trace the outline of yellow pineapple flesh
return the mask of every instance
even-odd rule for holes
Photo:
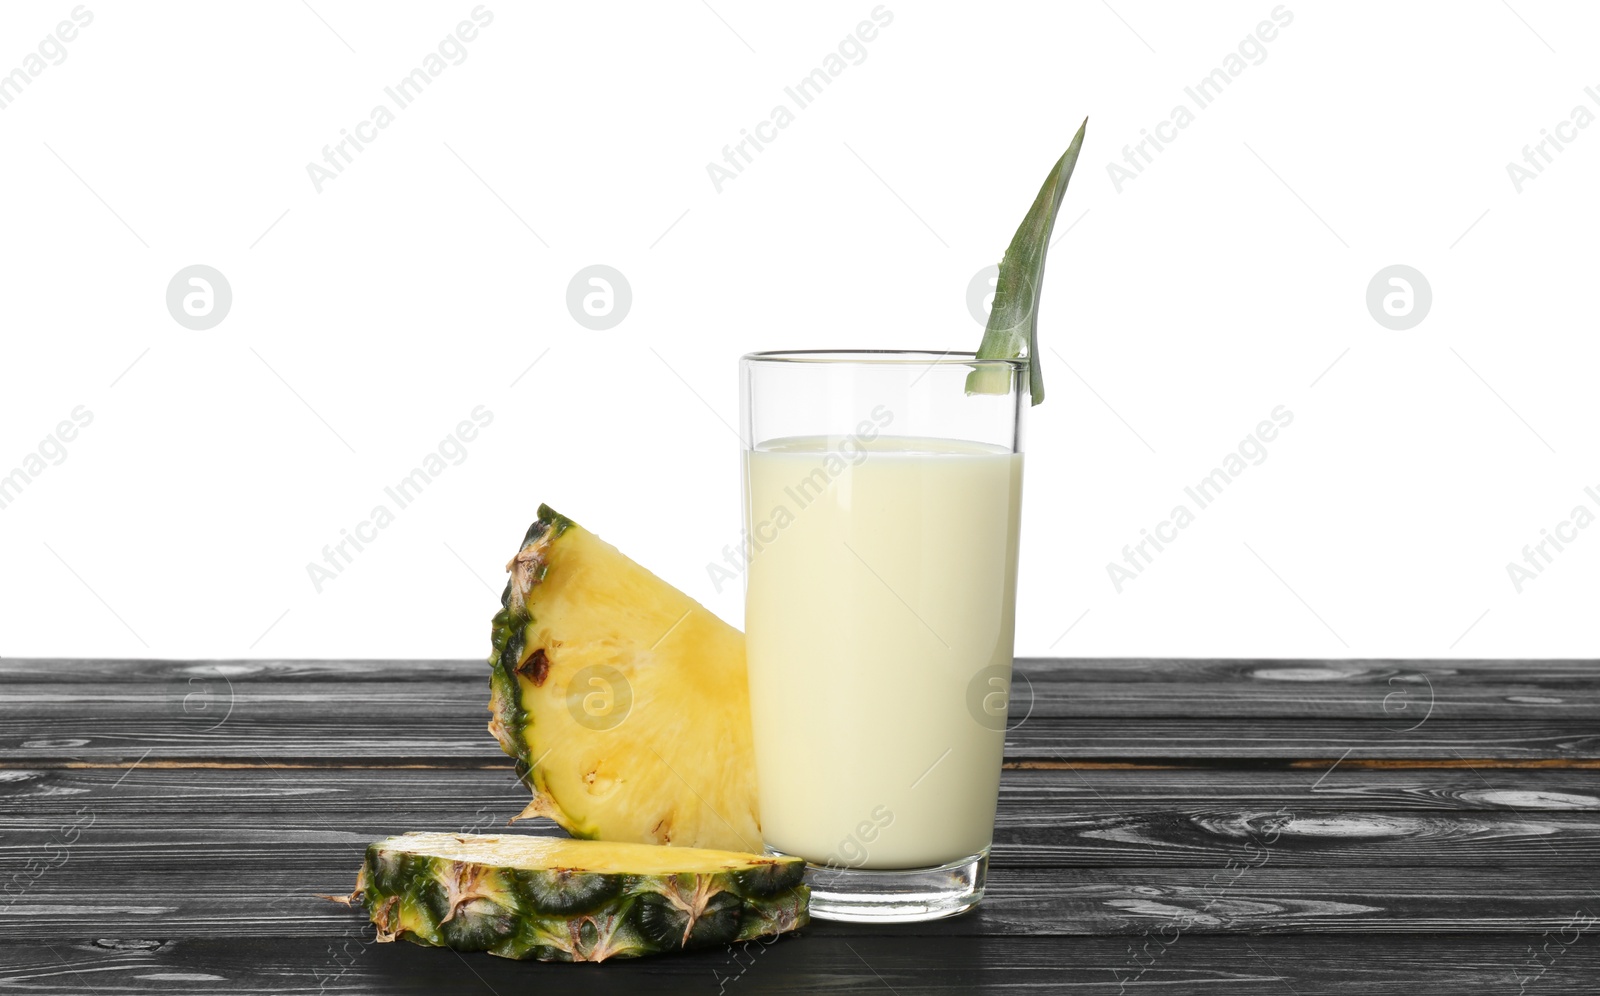
[[[761,851],[743,634],[573,521],[544,506],[508,567],[511,576],[494,623],[489,727],[535,797],[520,817],[547,816],[576,837],[749,852]]]

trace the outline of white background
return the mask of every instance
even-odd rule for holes
[[[746,350],[791,347],[973,348],[981,333],[965,302],[972,275],[997,259],[1046,172],[1085,114],[1092,120],[1044,287],[1041,327],[1050,397],[1030,423],[1017,651],[1020,655],[1591,656],[1600,528],[1588,529],[1518,594],[1505,568],[1600,486],[1595,430],[1598,125],[1587,129],[1518,193],[1505,169],[1600,86],[1600,12],[1590,5],[1529,0],[1394,4],[1288,2],[1294,21],[1120,193],[1106,170],[1269,16],[1273,2],[926,5],[890,0],[893,23],[720,194],[706,171],[870,14],[872,0],[777,5],[726,0],[590,5],[487,3],[494,22],[320,194],[305,169],[435,48],[475,4],[252,3],[87,4],[94,22],[0,114],[0,358],[0,475],[21,463],[80,404],[94,422],[0,514],[0,653],[11,656],[475,657],[484,653],[503,568],[541,500],[561,509],[736,624],[743,617],[738,585],[716,592],[705,568],[739,533],[736,357]],[[1255,465],[1119,595],[1106,569],[1278,404],[1296,418]],[[318,594],[306,570],[479,404],[495,418],[453,465]],[[610,332],[587,331],[566,310],[568,280],[593,262],[617,267],[632,285],[632,311]],[[1391,332],[1367,313],[1368,280],[1394,262],[1417,267],[1432,284],[1433,310],[1417,328]],[[194,262],[225,273],[235,300],[220,326],[191,332],[165,310],[168,280]],[[75,6],[67,0],[0,7],[0,74],[18,66]]]

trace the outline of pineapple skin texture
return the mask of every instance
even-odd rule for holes
[[[743,634],[570,519],[543,505],[508,568],[511,574],[492,626],[490,731],[515,763],[517,774],[534,796],[518,819],[544,815],[578,838],[754,852],[761,849]],[[583,722],[585,703],[595,699],[590,686],[625,694],[628,712],[618,725],[599,727]],[[615,689],[591,684],[595,671],[622,678]]]
[[[596,962],[735,943],[794,930],[806,924],[809,889],[801,883],[803,863],[753,857],[748,866],[711,872],[631,874],[624,870],[602,872],[505,866],[415,852],[402,836],[371,844],[350,901],[364,901],[381,943],[402,939],[420,945],[486,953],[518,960]]]

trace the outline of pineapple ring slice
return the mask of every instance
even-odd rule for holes
[[[487,836],[440,833],[410,833],[371,844],[352,894],[329,898],[347,905],[364,902],[380,941],[408,940],[420,944],[544,961],[599,961],[739,942],[795,929],[806,924],[809,891],[802,881],[804,866],[799,858],[519,835]]]

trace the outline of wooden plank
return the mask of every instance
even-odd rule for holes
[[[1295,761],[1305,765],[1374,761],[1509,763],[1600,762],[1600,666],[1592,662],[1453,662],[1085,661],[1021,661],[1007,756],[1014,763],[1135,761],[1150,764]],[[144,757],[149,764],[399,764],[465,767],[506,763],[485,733],[486,675],[482,663],[458,661],[193,662],[15,661],[0,661],[8,682],[0,701],[0,765],[67,763],[128,765]]]
[[[327,681],[361,681],[384,684],[417,682],[462,681],[481,677],[487,683],[488,669],[484,659],[370,660],[182,660],[148,659],[0,658],[0,678],[11,688],[24,683],[54,685],[86,685],[126,683],[185,685],[192,681],[222,681],[261,683],[317,683]],[[490,650],[485,639],[485,655]]]
[[[1600,777],[1588,770],[1452,769],[1441,770],[1365,769],[1345,763],[1326,771],[1257,768],[1007,769],[1001,781],[1001,809],[1024,817],[1077,812],[1141,813],[1196,809],[1358,809],[1366,811],[1600,811]],[[507,763],[490,769],[443,770],[376,767],[285,769],[257,765],[237,769],[136,767],[7,769],[0,772],[0,822],[19,814],[66,814],[78,808],[86,795],[123,825],[152,827],[217,808],[273,814],[281,819],[339,820],[345,813],[476,813],[477,809],[520,810],[527,796]]]
[[[1256,862],[1265,850],[1276,867],[1311,868],[1567,868],[1579,870],[1600,864],[1600,818],[1569,813],[1406,816],[1372,811],[1214,811],[1126,814],[1000,814],[991,861],[995,868],[1192,868]],[[104,813],[85,807],[84,814],[0,820],[0,880],[28,881],[29,862],[70,851],[75,860],[95,862],[111,880],[130,873],[121,866],[157,859],[169,848],[182,848],[198,861],[231,861],[244,845],[267,853],[283,847],[300,856],[320,846],[337,847],[354,869],[365,843],[410,830],[468,833],[503,833],[506,811],[431,815],[409,806],[389,814],[350,814],[336,820],[285,821],[279,814],[251,807],[229,812],[198,812],[189,820],[168,820],[155,829],[108,821]],[[539,819],[517,827],[521,832],[556,833],[553,825]]]
[[[1600,797],[1563,789],[1595,788],[1593,775],[1581,786],[1572,772],[1541,773],[1543,790],[1519,773],[1494,772],[1501,788],[1466,773],[1449,792],[1442,783],[1424,789],[1411,774],[1336,771],[1315,785],[1308,777],[1289,783],[1275,772],[1189,772],[1141,771],[1090,772],[1029,770],[1004,773],[993,857],[996,866],[1207,867],[1248,859],[1267,841],[1280,867],[1439,867],[1583,865],[1600,862]],[[356,845],[404,830],[495,832],[526,804],[527,794],[507,770],[447,772],[398,769],[271,771],[141,769],[44,770],[0,781],[0,874],[8,848],[42,848],[60,839],[67,827],[94,819],[79,848],[110,846],[138,861],[137,851],[183,840],[203,848],[218,843],[338,840]],[[530,821],[518,829],[548,832],[548,821]],[[1151,778],[1166,788],[1146,791],[1139,783]],[[1402,786],[1385,790],[1385,780],[1400,780]]]
[[[160,716],[152,706],[137,704],[101,709],[83,704],[72,710],[41,710],[0,720],[0,765],[16,768],[46,763],[131,764],[143,758],[149,764],[407,765],[460,766],[504,765],[505,757],[485,731],[487,717],[479,702],[448,698],[441,690],[413,697],[392,690],[380,698],[341,693],[319,702],[293,697],[269,699],[239,696],[230,715],[219,723]],[[1167,765],[1211,761],[1297,762],[1326,768],[1341,760],[1460,760],[1468,763],[1517,761],[1600,762],[1600,720],[1433,720],[1401,733],[1374,721],[1329,719],[1123,719],[1032,716],[1008,733],[1005,754],[1010,761],[1137,761]]]
[[[1591,996],[1600,973],[1600,949],[1588,936],[1488,935],[1389,938],[1366,936],[1181,937],[1163,947],[1162,939],[908,936],[880,928],[833,927],[771,943],[600,965],[555,965],[511,962],[482,955],[461,955],[402,943],[378,945],[353,936],[212,940],[74,939],[69,934],[44,944],[0,944],[0,989],[51,995],[112,992],[193,996],[232,994],[344,993],[348,996],[551,993],[635,996],[639,993],[857,996],[936,993],[1028,996],[1195,992],[1281,996],[1453,996],[1473,992]]]
[[[1332,766],[1296,768],[1086,768],[1010,769],[1002,778],[1001,805],[1009,811],[1049,813],[1084,811],[1128,813],[1183,810],[1205,807],[1320,809],[1343,808],[1377,811],[1449,810],[1590,811],[1600,809],[1600,776],[1591,770],[1450,767],[1445,769],[1367,768],[1348,760]]]
[[[1207,932],[1498,931],[1551,929],[1582,906],[1600,916],[1600,899],[1593,876],[1573,872],[1591,864],[1469,867],[1294,867],[1292,840],[1261,840],[1212,866],[1198,863],[1221,855],[1217,850],[1193,856],[1191,867],[1046,867],[1037,860],[1021,866],[1001,862],[991,869],[990,892],[979,912],[960,921],[975,933],[1077,935],[1135,933],[1169,921]],[[81,836],[58,832],[45,844],[33,833],[14,844],[0,843],[0,879],[10,901],[0,906],[0,937],[49,937],[70,929],[134,936],[317,936],[348,923],[349,912],[313,897],[349,891],[371,833],[332,829],[290,830],[243,821],[237,826],[133,833],[82,825]]]
[[[1023,659],[1017,662],[1018,681],[1013,716],[1100,717],[1231,717],[1260,716],[1374,719],[1402,729],[1426,718],[1598,718],[1600,709],[1600,660],[1456,661],[1395,660]],[[224,700],[231,689],[350,683],[372,686],[453,685],[477,698],[484,698],[488,667],[480,660],[377,661],[129,661],[0,659],[0,677],[13,695],[26,694],[26,684],[67,691],[71,685],[94,698],[116,686],[134,684],[196,706],[205,695]]]
[[[1413,661],[1391,660],[1290,661],[1254,660],[1097,660],[1021,659],[1016,664],[1013,717],[1028,714],[1067,717],[1225,718],[1250,717],[1360,718],[1378,720],[1398,731],[1427,720],[1543,718],[1600,719],[1600,661]]]
[[[1399,943],[1380,937],[1183,937],[1163,947],[1158,940],[1111,938],[982,938],[903,936],[871,928],[835,928],[736,950],[719,949],[596,966],[518,963],[403,944],[376,945],[355,937],[214,940],[56,939],[46,944],[0,944],[0,988],[47,994],[116,992],[194,996],[297,993],[408,994],[563,992],[605,995],[742,993],[758,996],[898,994],[1095,994],[1204,992],[1301,996],[1354,993],[1363,996],[1459,996],[1464,992],[1590,995],[1600,970],[1600,951],[1589,937],[1570,942],[1567,934],[1408,937]]]
[[[1413,729],[1399,729],[1371,720],[1246,718],[1238,719],[1130,719],[1031,717],[1007,734],[1007,759],[1140,760],[1178,763],[1200,759],[1305,762],[1310,765],[1330,767],[1342,759],[1505,761],[1529,760],[1600,761],[1600,720],[1430,720]]]

